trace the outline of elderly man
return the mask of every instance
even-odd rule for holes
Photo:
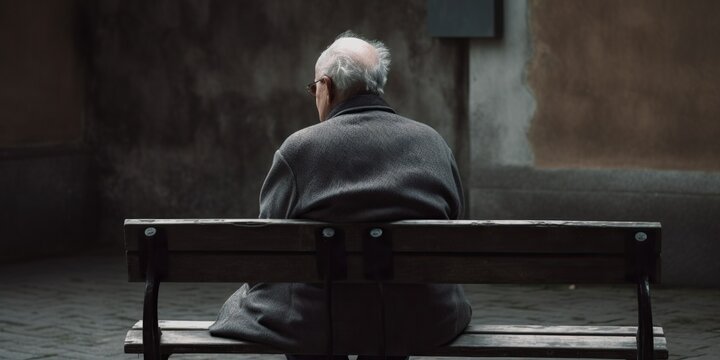
[[[301,130],[290,136],[277,151],[260,195],[260,218],[306,219],[335,222],[367,222],[409,219],[457,219],[462,210],[462,189],[452,152],[439,134],[428,126],[400,116],[380,97],[387,79],[390,61],[389,51],[381,42],[364,40],[348,32],[341,35],[321,54],[316,63],[314,80],[308,87],[316,102],[320,123]],[[460,285],[386,285],[381,289],[375,284],[338,284],[333,287],[333,307],[334,349],[341,353],[377,354],[384,341],[388,355],[404,355],[448,342],[461,333],[470,320],[471,310]],[[274,346],[292,354],[321,354],[325,351],[326,311],[322,286],[309,284],[259,284],[244,284],[222,307],[217,322],[209,329],[213,335],[237,338]],[[380,321],[383,304],[385,324]],[[384,327],[386,339],[379,339]]]

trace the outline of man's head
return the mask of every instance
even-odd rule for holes
[[[349,31],[339,35],[336,39],[319,57],[315,66],[315,97],[320,121],[324,121],[334,106],[358,93],[367,92],[381,95],[386,82],[390,64],[390,52],[382,42],[365,40]]]

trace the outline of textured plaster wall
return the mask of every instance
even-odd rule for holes
[[[719,26],[712,19],[717,3],[709,1],[685,2],[651,1],[541,1],[505,0],[505,36],[498,40],[471,40],[469,52],[469,115],[471,172],[466,187],[469,193],[471,219],[522,219],[658,221],[663,224],[663,282],[672,285],[720,286],[720,264],[714,256],[720,252],[720,224],[716,218],[720,210],[720,152],[717,143],[719,123],[717,67],[713,66],[720,49],[714,42]]]
[[[716,21],[720,10],[720,2],[712,0],[682,1],[637,0],[583,1],[562,0],[550,2],[531,1],[531,27],[535,53],[529,68],[529,77],[538,105],[533,121],[530,136],[536,165],[542,167],[619,167],[719,171],[720,167],[720,57],[720,22]]]
[[[290,133],[318,122],[313,99],[304,90],[304,85],[313,80],[315,59],[339,32],[349,29],[386,42],[394,56],[385,97],[398,112],[434,126],[454,148],[462,146],[463,138],[456,136],[456,129],[464,124],[465,103],[463,63],[465,51],[461,41],[434,39],[425,34],[425,1],[354,1],[350,2],[282,0],[228,1],[124,1],[102,0],[95,3],[93,11],[91,141],[96,149],[104,224],[103,239],[120,237],[122,218],[147,217],[256,217],[259,190],[275,150]]]

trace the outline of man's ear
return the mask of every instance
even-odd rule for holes
[[[334,83],[333,83],[331,78],[327,76],[324,76],[324,80],[326,87],[328,95],[328,102],[331,103],[333,102],[335,98],[334,89]]]

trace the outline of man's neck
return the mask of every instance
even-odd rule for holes
[[[361,93],[357,93],[344,101],[339,103],[330,111],[326,120],[330,119],[339,114],[345,113],[349,110],[357,108],[366,108],[371,107],[395,113],[394,111],[379,95],[368,92],[363,92]]]

